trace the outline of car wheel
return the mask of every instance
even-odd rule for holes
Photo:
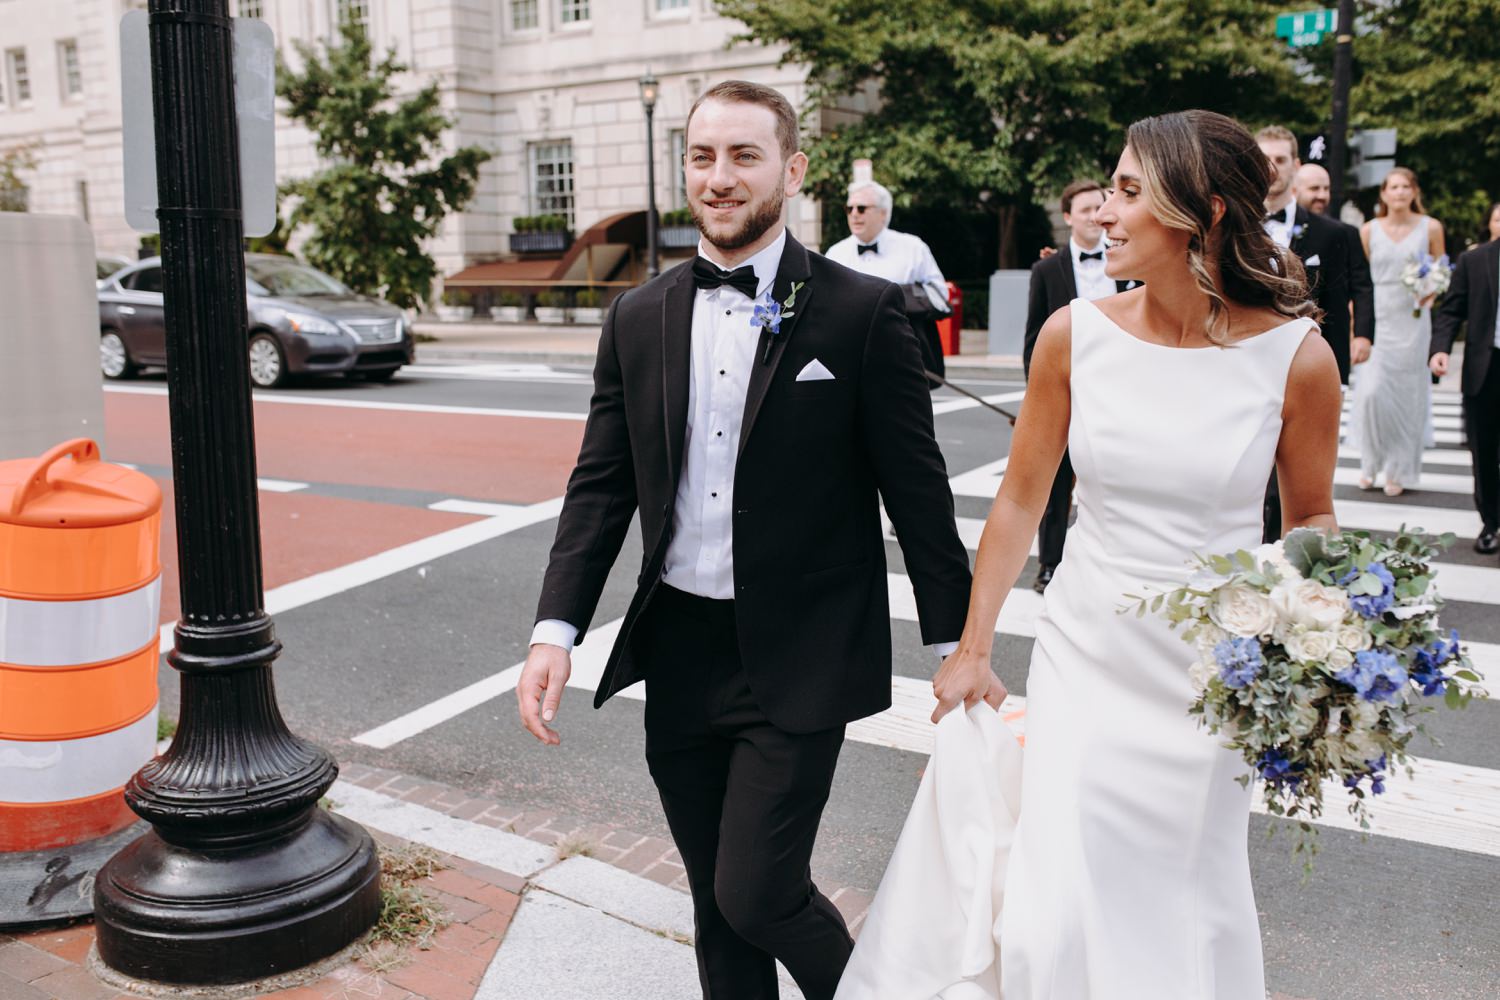
[[[133,378],[139,369],[130,357],[123,340],[118,333],[112,330],[102,331],[100,342],[100,365],[103,375],[108,379],[119,380]]]
[[[269,334],[259,333],[251,337],[248,348],[250,376],[252,383],[259,388],[274,388],[284,384],[287,378],[287,371],[284,352],[275,338]]]
[[[399,370],[399,366],[395,368],[390,368],[370,370],[350,374],[352,376],[367,381],[380,383],[389,382]]]

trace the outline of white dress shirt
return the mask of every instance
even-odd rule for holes
[[[1282,211],[1277,215],[1264,221],[1265,230],[1278,245],[1283,248],[1290,248],[1297,204],[1295,199],[1286,205]]]
[[[732,519],[735,471],[749,378],[759,358],[760,329],[752,324],[754,303],[765,300],[777,273],[786,240],[785,231],[771,244],[739,266],[753,266],[758,281],[755,300],[728,286],[696,290],[691,331],[691,371],[683,464],[674,504],[672,537],[665,556],[663,582],[681,591],[712,599],[733,599],[734,587]],[[578,627],[558,619],[537,621],[530,642],[556,645],[571,651],[577,639]],[[947,656],[958,646],[956,641],[931,646],[941,656]],[[721,267],[706,251],[700,240],[699,255]]]
[[[1106,275],[1104,258],[1080,260],[1080,255],[1085,252],[1103,252],[1105,245],[1102,237],[1097,246],[1086,249],[1081,247],[1070,237],[1068,244],[1068,251],[1071,256],[1076,289],[1079,297],[1092,301],[1116,294],[1117,288],[1114,279]]]
[[[852,235],[832,245],[824,256],[856,271],[884,278],[898,284],[921,283],[936,308],[948,309],[948,299],[946,282],[928,246],[918,237],[892,230],[887,226],[872,243],[877,249],[859,253],[860,242]]]

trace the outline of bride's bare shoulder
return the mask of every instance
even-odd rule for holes
[[[1032,357],[1031,373],[1050,372],[1060,373],[1065,377],[1069,374],[1071,358],[1071,346],[1073,315],[1071,305],[1065,305],[1051,314],[1039,331]]]

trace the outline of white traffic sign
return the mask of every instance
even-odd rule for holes
[[[248,237],[268,235],[276,226],[275,141],[275,40],[269,25],[258,19],[236,17],[233,22],[233,56],[244,234]],[[123,120],[125,217],[132,230],[148,233],[159,232],[157,183],[149,37],[149,13],[138,10],[125,13],[121,23],[121,55]]]

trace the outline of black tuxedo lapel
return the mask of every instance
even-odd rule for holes
[[[1493,241],[1489,253],[1480,255],[1481,267],[1485,276],[1487,313],[1492,323],[1488,329],[1492,331],[1497,310],[1500,306],[1500,266],[1496,266],[1500,258],[1500,241]]]
[[[1062,304],[1067,304],[1078,296],[1075,272],[1075,262],[1071,243],[1069,243],[1063,251],[1064,257],[1062,273],[1065,294],[1062,299]]]
[[[1294,212],[1290,237],[1289,248],[1300,260],[1304,259],[1302,244],[1308,231],[1309,223],[1309,212],[1299,204]]]
[[[749,381],[737,454],[742,454],[769,386],[785,352],[785,345],[806,312],[813,289],[809,282],[810,262],[807,250],[788,233],[771,294],[777,303],[785,303],[792,294],[792,285],[801,282],[790,316],[781,321],[780,332],[773,337],[768,331],[762,330],[755,354]]]
[[[683,460],[690,381],[692,374],[691,352],[693,311],[697,292],[689,266],[678,268],[677,280],[668,287],[664,296],[662,331],[663,360],[662,375],[667,458],[672,484],[678,483]]]

